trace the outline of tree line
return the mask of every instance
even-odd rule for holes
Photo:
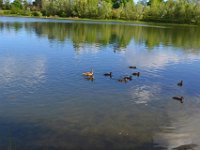
[[[15,14],[19,15],[32,16],[37,16],[72,17],[82,18],[103,19],[110,19],[131,20],[135,21],[136,20],[142,21],[165,22],[177,23],[196,24],[200,24],[200,2],[197,0],[141,0],[135,4],[134,0],[37,0],[33,1],[21,0],[15,0],[11,2],[10,0],[0,0],[0,15]]]

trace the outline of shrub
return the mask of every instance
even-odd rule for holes
[[[43,14],[39,11],[36,11],[32,12],[33,17],[34,16],[41,17],[42,15]]]
[[[0,16],[3,15],[4,15],[4,14],[3,10],[0,10]]]

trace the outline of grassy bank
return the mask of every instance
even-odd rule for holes
[[[154,25],[155,27],[155,23],[157,25],[179,26],[198,26],[194,24],[186,24],[180,23],[176,21],[175,22],[171,22],[168,20],[163,20],[159,19],[155,20],[151,19],[147,20],[131,20],[113,19],[104,19],[86,18],[72,17],[68,17],[50,16],[43,16],[40,12],[36,11],[32,11],[26,12],[22,11],[17,13],[14,13],[10,10],[0,10],[0,16],[13,17],[17,17],[34,18],[48,19],[65,20],[83,21],[94,22],[111,23],[115,23],[132,24],[141,24]]]
[[[48,16],[48,18],[59,19],[69,19],[65,17],[70,17],[70,19],[74,19],[83,20],[79,18],[89,18],[89,20],[102,20],[106,19],[106,21],[126,22],[139,21],[158,23],[164,23],[187,24],[200,25],[200,5],[197,1],[191,0],[192,1],[184,0],[148,0],[150,1],[136,3],[132,0],[124,0],[119,2],[118,0],[72,0],[55,0],[57,1],[47,0],[44,1],[40,0],[36,0],[32,3],[28,3],[27,0],[22,1],[20,0],[12,0],[14,2],[0,3],[0,15],[15,16],[23,16],[38,17],[42,18]]]

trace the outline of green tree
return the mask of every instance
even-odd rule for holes
[[[87,8],[88,12],[87,10],[87,17],[93,18],[98,17],[98,5],[99,3],[98,2],[100,1],[96,0],[87,0],[88,3]]]
[[[124,5],[120,7],[123,7],[122,15],[122,19],[125,19],[132,20],[130,19],[135,20],[136,19],[135,8],[133,1],[129,1],[129,2],[124,3],[126,4],[122,4]]]
[[[23,4],[22,6],[22,0],[14,0],[12,4],[11,4],[14,9],[22,9],[23,7],[22,8]]]
[[[10,3],[10,1],[8,0],[4,0],[3,4],[4,2],[3,8],[7,10],[9,10],[11,8]]]
[[[158,5],[164,1],[162,0],[149,0],[149,2],[147,4],[151,6],[156,5]]]
[[[41,9],[42,7],[42,0],[35,0],[33,3],[34,6],[36,6]]]
[[[29,5],[27,0],[22,0],[23,8],[24,10],[28,10],[27,9]]]
[[[73,2],[73,6],[72,13],[74,16],[81,17],[86,17],[87,11],[86,13],[87,9],[86,11],[87,5],[87,0],[74,0]]]
[[[3,9],[3,0],[0,0],[0,10]]]
[[[102,1],[98,6],[98,14],[99,18],[106,19],[111,18],[112,14],[112,3],[104,1]]]
[[[121,7],[121,6],[125,6],[126,4],[126,3],[130,2],[134,2],[131,0],[112,0],[113,5],[113,9],[114,7],[115,9]]]
[[[162,7],[163,1],[161,0],[151,0],[148,2],[148,6],[146,7],[150,6],[150,8],[148,12],[147,19],[148,20],[156,20],[160,19],[162,15],[161,16],[163,9],[161,9]]]

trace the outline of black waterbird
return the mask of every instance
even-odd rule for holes
[[[120,79],[117,80],[122,83],[127,83],[128,81],[128,79],[124,78]]]
[[[109,73],[105,73],[104,76],[112,77],[112,72],[107,72]]]
[[[132,80],[132,76],[126,76],[122,79],[129,80],[131,81]]]
[[[175,99],[173,100],[177,100],[181,102],[182,104],[183,102],[184,97],[182,96],[175,96],[171,98]]]
[[[183,87],[183,80],[182,80],[176,84],[181,87],[182,85]]]
[[[136,69],[138,67],[134,66],[129,66],[130,69]]]
[[[132,74],[132,75],[140,77],[138,76],[140,76],[140,72],[135,72],[133,73]]]

